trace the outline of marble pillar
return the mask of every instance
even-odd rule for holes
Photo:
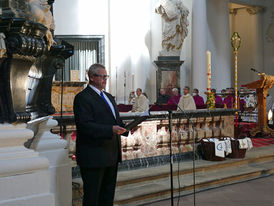
[[[231,87],[231,54],[230,37],[229,14],[229,0],[207,0],[207,11],[208,33],[208,50],[210,50],[212,54],[212,88],[216,88],[218,93],[223,88]]]
[[[50,192],[50,174],[48,170],[49,162],[47,158],[41,156],[36,152],[25,147],[24,144],[27,140],[33,137],[33,131],[26,128],[27,124],[0,124],[0,206],[18,206],[16,205],[25,206],[55,206],[54,199],[54,194]]]
[[[207,68],[206,61],[207,39],[207,25],[206,0],[193,0],[192,24],[192,84],[193,88],[195,88],[199,89],[201,96],[206,90],[207,79],[206,76]]]
[[[72,206],[72,185],[71,166],[71,162],[68,156],[67,141],[62,139],[59,135],[51,133],[50,130],[58,125],[57,121],[53,120],[51,116],[47,116],[28,122],[28,128],[34,131],[34,136],[33,140],[30,145],[30,149],[31,148],[38,152],[41,157],[45,157],[49,160],[50,184],[50,190],[55,196],[55,206]]]

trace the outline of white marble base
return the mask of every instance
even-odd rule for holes
[[[72,206],[72,185],[71,166],[71,162],[68,156],[67,141],[60,138],[60,136],[52,133],[49,131],[54,127],[58,125],[57,121],[52,119],[52,117],[43,117],[28,123],[28,128],[32,129],[35,133],[35,137],[30,147],[31,148],[38,152],[41,157],[45,157],[49,160],[50,164],[49,169],[51,178],[50,187],[50,191],[55,194],[55,206]]]
[[[0,127],[0,206],[51,206],[55,206],[54,194],[50,192],[50,174],[48,170],[49,162],[45,157],[41,157],[38,153],[26,148],[23,146],[26,141],[33,136],[33,132],[26,128],[26,124],[19,124],[15,125],[11,124],[1,124]]]

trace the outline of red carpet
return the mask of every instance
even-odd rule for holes
[[[274,138],[251,138],[253,145],[253,147],[259,147],[268,146],[274,144]]]

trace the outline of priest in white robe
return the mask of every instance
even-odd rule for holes
[[[136,89],[137,98],[136,96],[135,101],[133,105],[132,112],[144,112],[148,110],[149,109],[149,105],[148,100],[142,93],[142,89],[138,88],[139,89]]]
[[[181,96],[178,106],[183,110],[196,110],[196,107],[195,102],[193,98],[189,93],[190,93],[190,88],[187,86],[185,86],[183,91],[184,93],[185,94]],[[180,111],[179,107],[177,110],[178,111]]]

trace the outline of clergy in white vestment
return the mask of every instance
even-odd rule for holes
[[[142,89],[138,88],[139,89],[136,89],[137,98],[136,96],[135,101],[133,105],[132,112],[144,112],[148,110],[149,109],[149,105],[148,100],[142,93]]]
[[[185,86],[184,89],[184,95],[182,95],[178,104],[179,107],[183,110],[196,110],[196,107],[195,102],[193,98],[189,93],[190,92],[190,88],[187,86]],[[177,110],[179,111],[180,109],[178,108]]]

